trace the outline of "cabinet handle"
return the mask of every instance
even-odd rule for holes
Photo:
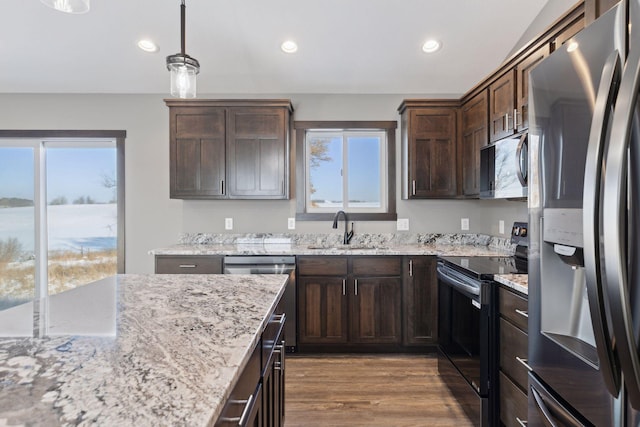
[[[522,122],[518,122],[518,116],[520,116],[518,109],[514,109],[513,118],[514,118],[514,122],[513,126],[514,130],[519,126],[523,123]]]
[[[279,356],[279,361],[275,362],[273,367],[277,370],[284,372],[285,368],[285,358],[284,354],[285,350],[285,341],[283,340],[280,345],[275,346],[274,353],[277,353]]]
[[[354,280],[355,284],[355,296],[359,295],[358,294],[358,280],[356,279]]]
[[[528,318],[528,312],[523,310],[517,309],[515,309],[515,312],[520,315],[526,318]]]
[[[507,112],[503,118],[503,129],[506,130],[508,129],[509,114]]]
[[[527,421],[522,420],[518,417],[516,417],[516,420],[518,424],[522,427],[527,427]]]
[[[220,182],[221,194],[223,195],[225,194],[224,181],[225,180],[220,180]]]
[[[181,264],[180,263],[179,268],[195,268],[198,266],[195,264]]]
[[[343,279],[342,282],[342,295],[345,296],[346,294],[346,279]]]
[[[273,320],[278,323],[281,324],[283,324],[284,323],[286,318],[286,314],[282,313],[283,314],[274,314],[273,316]]]
[[[250,409],[254,398],[253,393],[245,400],[230,400],[229,403],[234,404],[244,404],[244,407],[240,417],[221,417],[220,421],[233,423],[237,423],[238,427],[244,425]]]
[[[416,180],[412,180],[412,195],[416,196]]]
[[[525,367],[526,367],[528,371],[532,371],[532,369],[528,363],[527,364],[528,360],[527,359],[521,358],[517,356],[514,358]]]
[[[413,264],[412,260],[409,260],[409,276],[412,277],[413,277]]]

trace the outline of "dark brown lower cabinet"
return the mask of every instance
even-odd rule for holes
[[[226,403],[222,412],[215,425],[216,427],[239,426],[243,426],[262,427],[263,396],[261,377],[261,352],[260,346],[256,346],[248,362],[230,395]]]
[[[181,255],[155,255],[155,274],[222,274],[222,256],[206,255],[195,255],[191,256]]]
[[[504,287],[500,287],[498,292],[499,296],[499,350],[500,358],[499,391],[500,420],[502,425],[518,427],[526,425],[528,401],[527,395],[528,385],[528,367],[527,363],[528,345],[527,323],[528,309],[527,297]]]
[[[216,427],[238,426],[245,427],[284,427],[285,393],[285,355],[284,326],[286,318],[280,305],[276,312],[272,315],[260,339],[260,344],[256,345],[248,362],[240,376],[225,405],[221,414],[215,424]]]
[[[351,343],[388,344],[399,344],[402,338],[401,329],[401,293],[402,283],[400,277],[358,277],[353,279],[353,287],[354,291],[351,297],[350,311],[351,317]]]
[[[403,260],[403,314],[404,324],[403,345],[408,346],[433,345],[437,344],[437,317],[438,303],[436,267],[438,259],[434,256],[405,256]]]
[[[301,351],[334,350],[340,349],[351,350],[382,348],[392,349],[401,347],[403,332],[402,309],[402,256],[302,256],[297,258],[298,314],[299,347]]]
[[[262,422],[264,427],[282,427],[284,423],[284,382],[285,356],[284,327],[283,318],[276,315],[265,331],[262,338],[263,356],[263,363],[262,384],[263,388],[262,403]]]
[[[300,344],[336,344],[348,342],[347,319],[346,277],[312,276],[314,277],[299,277],[297,281],[298,291],[298,331]]]

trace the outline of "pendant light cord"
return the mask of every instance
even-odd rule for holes
[[[181,52],[182,56],[185,56],[186,49],[185,46],[185,19],[186,11],[185,0],[182,0],[181,3]]]

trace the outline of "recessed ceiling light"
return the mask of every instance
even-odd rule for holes
[[[293,41],[292,40],[288,40],[284,42],[283,42],[281,46],[281,50],[286,53],[292,53],[297,52],[298,48],[297,44]]]
[[[422,47],[423,52],[428,53],[433,53],[437,51],[441,48],[442,45],[440,41],[434,39],[430,39],[425,42]]]
[[[160,49],[159,48],[153,41],[146,39],[141,39],[143,40],[139,40],[137,44],[140,49],[146,52],[148,52],[152,53],[156,52]]]

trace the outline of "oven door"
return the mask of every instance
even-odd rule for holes
[[[439,347],[442,354],[438,362],[439,373],[466,413],[475,425],[486,426],[491,425],[491,407],[490,402],[494,400],[489,398],[491,387],[490,374],[495,371],[490,368],[491,360],[495,360],[491,353],[493,339],[491,325],[493,317],[491,313],[493,296],[493,288],[490,283],[478,280],[464,274],[440,261],[438,265],[439,319]]]
[[[441,263],[438,267],[439,307],[439,327],[440,347],[443,353],[449,358],[465,379],[475,390],[478,394],[484,396],[488,395],[488,373],[483,364],[487,364],[489,359],[489,304],[483,304],[482,298],[483,282],[467,276]]]

